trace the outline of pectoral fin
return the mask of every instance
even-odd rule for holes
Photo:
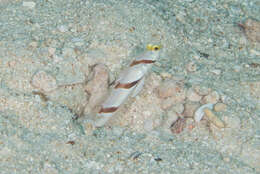
[[[142,90],[144,83],[145,78],[143,76],[142,78],[138,83],[131,95],[131,97],[136,97],[134,96],[138,95],[138,93]]]

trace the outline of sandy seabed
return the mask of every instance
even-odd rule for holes
[[[259,33],[260,5],[257,0],[246,1],[240,0],[195,1],[191,0],[167,0],[163,1],[149,0],[131,1],[103,0],[37,0],[33,1],[13,0],[0,0],[0,173],[131,173],[218,173],[251,174],[260,172],[260,61]],[[104,64],[107,68],[109,79],[113,80],[135,55],[139,53],[149,43],[163,45],[160,58],[147,76],[148,81],[138,97],[127,102],[115,117],[118,122],[102,128],[93,130],[89,124],[85,108],[90,105],[89,101],[95,95],[85,91],[91,75],[92,66],[96,64]],[[215,127],[205,120],[196,124],[191,116],[185,124],[193,126],[166,132],[160,122],[171,112],[168,108],[170,100],[165,100],[162,107],[155,88],[163,85],[165,79],[182,82],[181,89],[185,90],[185,97],[178,103],[176,111],[188,113],[187,108],[213,101],[216,96],[227,109],[215,114],[228,125],[224,128]],[[203,98],[194,93],[196,86],[214,91],[213,97]],[[85,115],[75,121],[75,115]],[[182,124],[178,123],[179,127],[186,127]]]

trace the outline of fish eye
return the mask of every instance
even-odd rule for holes
[[[157,45],[148,44],[147,46],[147,50],[153,51],[157,51],[160,50],[161,46]]]
[[[153,46],[152,50],[156,51],[160,49],[160,47],[156,45],[154,46]]]

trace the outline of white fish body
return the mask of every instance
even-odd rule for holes
[[[159,57],[160,47],[156,45],[148,45],[147,47],[147,51],[143,54],[135,59],[125,71],[121,74],[107,99],[106,99],[102,105],[100,110],[97,115],[97,120],[95,121],[95,125],[96,127],[100,127],[104,125],[112,116],[116,111],[126,100],[131,93],[133,98],[134,97],[140,92],[143,86],[144,82],[144,77],[152,65]]]

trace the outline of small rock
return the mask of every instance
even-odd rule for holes
[[[52,76],[46,72],[44,71],[39,71],[33,75],[31,82],[32,86],[34,86],[34,87],[46,92],[49,92],[56,89],[57,87],[56,79]]]
[[[179,114],[183,113],[184,109],[184,105],[182,103],[179,103],[175,104],[172,108],[172,110]]]
[[[164,100],[162,100],[161,105],[161,109],[166,110],[172,107],[175,102],[176,101],[172,100],[172,98],[167,98]]]
[[[168,79],[172,77],[173,76],[169,73],[167,72],[163,72],[161,74],[160,72],[160,76],[164,79],[167,79],[168,77]]]
[[[25,3],[24,1],[22,5],[25,7],[32,9],[35,7],[36,3],[32,1],[25,1]]]
[[[227,104],[231,102],[231,98],[228,96],[224,94],[221,94],[220,97],[220,101],[225,104]]]
[[[175,101],[177,103],[181,103],[185,100],[186,96],[186,91],[183,84],[181,83],[176,82],[172,81],[166,81],[168,82],[164,82],[161,86],[157,88],[157,94],[160,99],[165,99],[169,97],[171,97],[173,101]]]
[[[260,42],[260,22],[252,19],[247,19],[245,23],[246,24],[242,24],[238,25],[241,26],[245,31],[247,37],[250,41],[255,42]]]
[[[174,122],[178,119],[178,115],[172,110],[171,110],[167,112],[167,118],[164,122],[163,127],[166,129],[170,130],[171,127]]]
[[[177,134],[181,133],[184,129],[186,126],[186,118],[181,118],[179,117],[173,124],[171,128],[172,133]]]
[[[224,122],[217,117],[209,108],[205,108],[204,110],[205,114],[211,123],[212,123],[219,128],[224,128],[225,126]]]
[[[223,103],[217,103],[216,105],[215,103],[214,110],[214,111],[218,112],[225,111],[227,107],[227,105]]]
[[[194,88],[194,91],[200,95],[202,96],[207,95],[211,92],[211,89],[203,86],[196,85]]]
[[[95,128],[93,120],[89,120],[89,119],[85,117],[83,118],[79,118],[80,120],[80,122],[83,128],[82,133],[85,133],[87,135],[93,135],[93,130],[94,132]]]
[[[244,64],[245,69],[246,68],[250,68],[250,65],[248,64]]]
[[[72,26],[70,30],[70,31],[75,33],[77,30],[78,29],[74,26]]]
[[[214,104],[218,102],[220,97],[218,93],[215,91],[212,92],[206,96],[203,97],[201,101],[202,105],[203,104],[211,103]]]
[[[195,72],[197,69],[197,64],[196,66],[195,62],[191,62],[186,65],[186,70],[189,72]]]
[[[17,64],[18,62],[14,60],[10,60],[12,61],[8,61],[8,65],[10,68],[14,68]]]
[[[231,161],[232,160],[228,157],[224,157],[223,160],[223,161],[227,162],[227,163]]]
[[[196,110],[199,108],[200,104],[197,102],[186,102],[184,105],[184,109],[183,116],[186,117],[193,117]]]
[[[198,95],[191,87],[187,92],[187,99],[191,101],[197,102],[201,100],[202,96]]]
[[[165,98],[173,96],[176,91],[176,90],[180,90],[175,88],[177,87],[176,86],[175,83],[170,81],[165,81],[167,82],[164,82],[161,86],[157,88],[158,97],[162,99],[166,99]]]

